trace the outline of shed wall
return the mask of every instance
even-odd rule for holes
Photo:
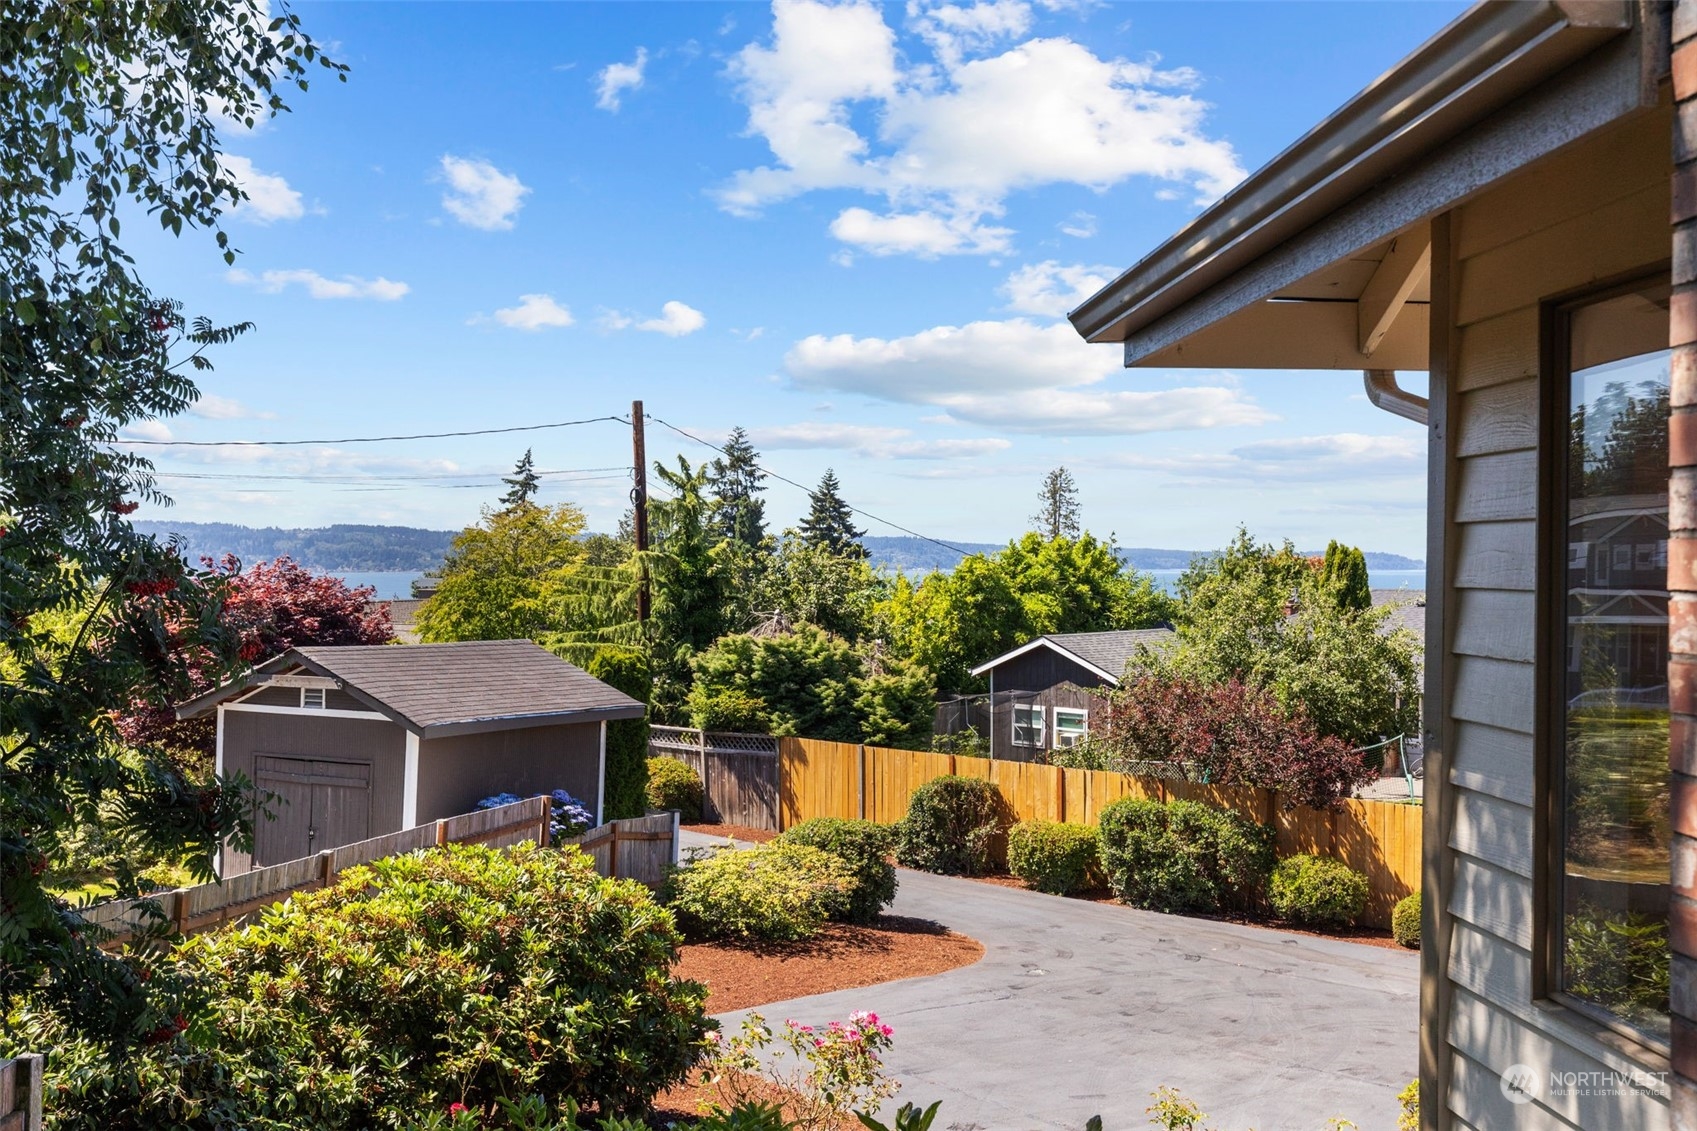
[[[596,802],[600,768],[600,724],[580,723],[473,734],[424,740],[419,748],[417,820],[421,823],[470,811],[480,799],[503,791],[525,796],[563,788],[593,809]]]
[[[1629,1072],[1647,1063],[1567,1011],[1534,1004],[1534,853],[1537,842],[1534,680],[1539,508],[1540,304],[1546,299],[1659,263],[1668,256],[1670,118],[1665,108],[1627,120],[1484,193],[1451,213],[1451,248],[1434,248],[1434,271],[1450,270],[1453,299],[1445,478],[1449,487],[1444,617],[1447,622],[1447,771],[1453,799],[1448,830],[1448,1111],[1455,1125],[1482,1128],[1666,1128],[1666,1096],[1621,1089],[1623,1094],[1551,1098],[1544,1086],[1530,1104],[1509,1104],[1500,1089],[1501,1074],[1512,1065],[1530,1065],[1544,1082],[1550,1071]]]
[[[1082,709],[1093,712],[1098,702],[1089,689],[1103,688],[1109,685],[1091,670],[1047,648],[1037,648],[994,668],[993,684],[995,695],[991,711],[992,757],[1014,760],[1031,760],[1041,751],[1034,747],[1014,746],[1012,742],[1014,705],[1039,705],[1045,708],[1048,740],[1052,743],[1052,711],[1057,706]]]

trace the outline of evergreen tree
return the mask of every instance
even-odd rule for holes
[[[764,505],[758,495],[765,490],[763,482],[767,475],[757,466],[758,453],[748,439],[745,429],[739,426],[734,428],[724,448],[724,457],[712,460],[708,481],[712,496],[711,524],[721,540],[732,540],[757,549],[765,536]]]
[[[1363,610],[1371,607],[1372,601],[1368,572],[1363,552],[1357,548],[1350,547],[1334,540],[1330,542],[1325,553],[1322,569],[1322,575],[1327,591],[1333,595],[1339,608]]]
[[[505,508],[510,509],[529,504],[538,489],[540,480],[534,469],[532,450],[528,449],[517,463],[512,476],[503,478],[503,482],[510,488],[501,498],[501,503]]]
[[[1030,518],[1038,532],[1052,540],[1063,537],[1074,538],[1080,534],[1081,524],[1076,482],[1067,468],[1060,466],[1045,475],[1039,492],[1040,510]]]
[[[809,496],[809,512],[799,525],[800,532],[807,544],[825,548],[834,554],[857,558],[867,558],[868,552],[858,541],[866,533],[854,527],[852,510],[840,494],[840,485],[832,469],[827,469],[817,488]]]

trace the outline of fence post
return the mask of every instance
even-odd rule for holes
[[[866,746],[861,743],[858,747],[858,782],[857,797],[858,819],[866,820],[866,779],[867,757]]]
[[[696,732],[701,769],[701,776],[703,791],[703,820],[721,820],[722,818],[713,802],[710,782],[709,757],[705,730],[699,727]]]
[[[551,798],[545,794],[536,799],[542,804],[539,815],[539,831],[537,839],[539,846],[544,848],[548,847],[550,842],[552,806]]]
[[[1066,779],[1065,768],[1060,766],[1054,766],[1056,778],[1055,800],[1056,813],[1054,819],[1058,822],[1065,822],[1067,814],[1066,793]]]
[[[325,850],[319,854],[321,863],[320,888],[329,888],[334,875],[333,866],[333,850]]]

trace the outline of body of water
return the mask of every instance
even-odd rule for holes
[[[369,572],[349,571],[340,573],[350,587],[373,586],[376,590],[374,600],[408,599],[412,598],[411,583],[423,575],[421,571],[375,571]]]

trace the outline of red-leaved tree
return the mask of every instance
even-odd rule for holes
[[[216,573],[215,581],[226,587],[226,597],[218,618],[227,635],[239,641],[239,656],[251,664],[259,664],[296,646],[386,644],[394,638],[387,607],[370,605],[373,587],[350,587],[342,578],[312,573],[287,556],[246,568],[231,554],[219,562],[203,559]],[[175,718],[175,704],[159,699],[134,702],[114,720],[124,740],[134,745],[155,744],[186,754],[211,756],[215,742],[215,723],[209,718],[180,721]],[[212,689],[213,656],[198,645],[186,645],[178,660],[189,673],[194,695]],[[173,632],[171,640],[194,640],[195,636]]]
[[[1202,771],[1211,784],[1242,784],[1280,791],[1290,803],[1326,808],[1349,796],[1354,789],[1375,776],[1357,751],[1341,739],[1320,734],[1302,712],[1288,712],[1271,693],[1234,679],[1216,683],[1150,673],[1134,678],[1108,697],[1107,710],[1094,712],[1090,742],[1106,768],[1128,769],[1131,763],[1184,763]]]

